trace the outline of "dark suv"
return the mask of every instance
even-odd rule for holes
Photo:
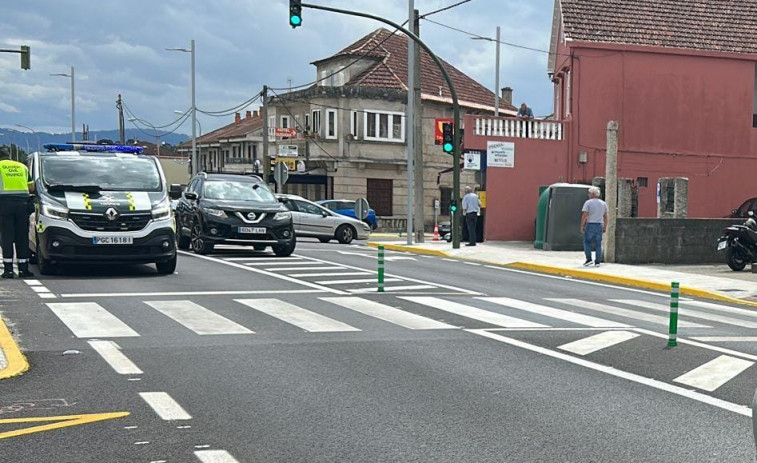
[[[256,250],[263,250],[270,245],[278,257],[290,256],[295,249],[296,243],[291,212],[277,200],[266,184],[259,177],[228,174],[210,174],[202,172],[191,179],[176,207],[176,236],[179,249],[191,249],[198,254],[206,254],[212,252],[216,244],[252,245]]]

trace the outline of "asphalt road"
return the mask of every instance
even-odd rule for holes
[[[682,299],[678,346],[667,349],[668,295],[517,271],[442,258],[387,252],[385,292],[377,293],[377,257],[375,249],[302,240],[292,258],[276,258],[270,253],[231,248],[207,257],[182,253],[176,275],[158,277],[153,266],[66,268],[63,275],[3,283],[0,309],[30,361],[30,373],[0,383],[0,460],[16,462],[314,462],[318,461],[521,462],[753,462],[755,454],[749,406],[757,384],[757,316],[748,309]],[[52,423],[71,424],[57,429],[28,429]],[[78,424],[82,414],[101,421]],[[17,422],[56,416],[58,421]],[[4,438],[9,432],[24,429],[24,434]]]

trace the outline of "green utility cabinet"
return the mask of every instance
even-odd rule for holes
[[[578,251],[583,250],[583,237],[580,232],[581,209],[584,203],[588,198],[588,190],[591,185],[558,183],[550,186],[541,194],[546,196],[547,204],[544,225],[543,249],[555,251]]]
[[[544,243],[544,228],[546,217],[549,198],[548,186],[539,186],[539,195],[537,205],[537,211],[535,227],[535,236],[534,247],[538,249],[543,249]]]

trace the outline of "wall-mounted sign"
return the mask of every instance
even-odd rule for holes
[[[481,154],[477,152],[466,152],[463,154],[464,162],[464,170],[470,170],[479,171],[481,168]]]
[[[297,134],[297,132],[296,128],[282,128],[276,127],[275,130],[275,136],[281,138],[287,137],[288,138],[296,138]]]
[[[487,141],[487,167],[501,167],[514,168],[514,158],[515,144],[512,142],[501,142]]]
[[[298,154],[298,146],[296,145],[285,145],[279,144],[278,147],[278,156],[297,156]]]

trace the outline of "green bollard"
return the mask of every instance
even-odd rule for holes
[[[378,249],[378,292],[384,292],[384,246],[379,244]]]
[[[679,283],[675,281],[671,283],[670,315],[668,347],[673,347],[677,346],[677,334],[678,312],[679,290]]]

